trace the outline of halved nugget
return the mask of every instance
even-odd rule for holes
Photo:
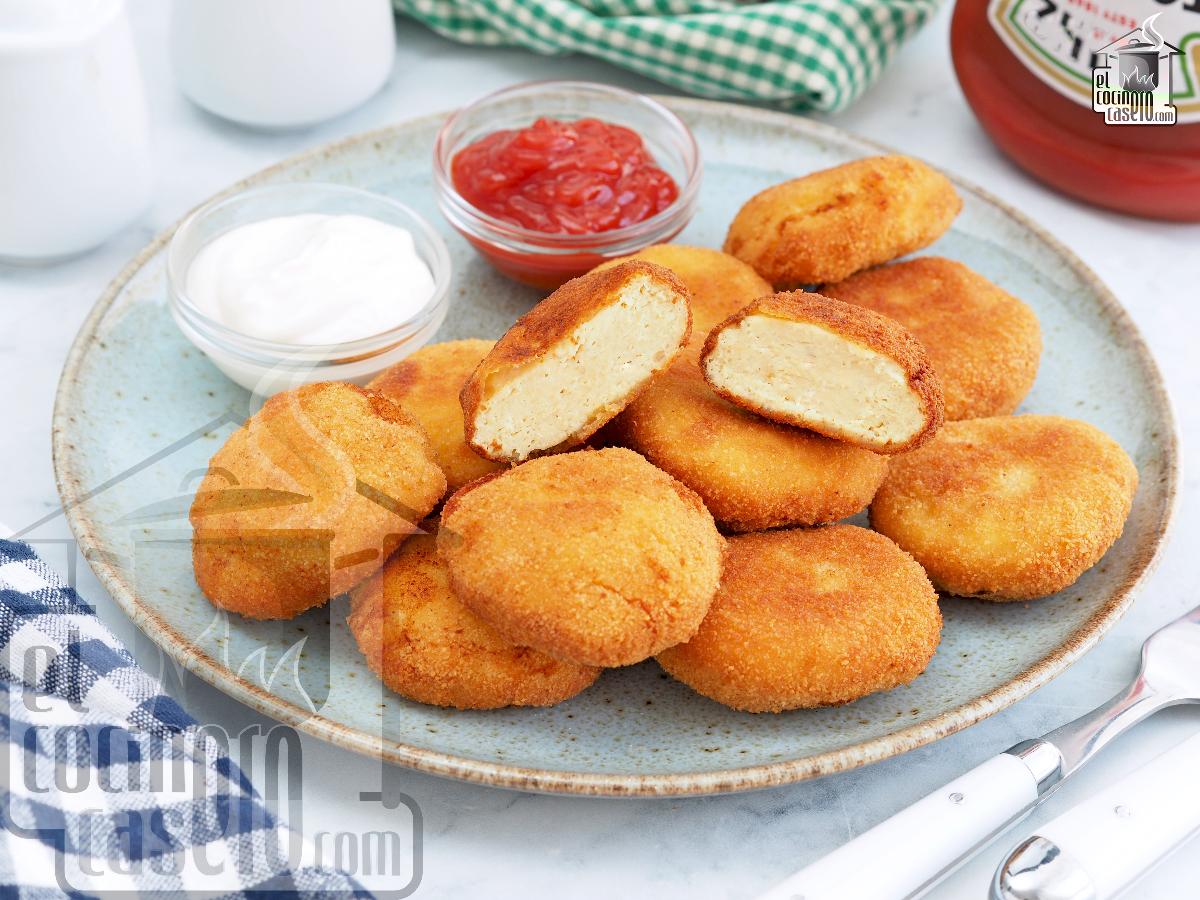
[[[537,459],[469,485],[447,500],[438,537],[439,551],[449,564],[454,592],[468,607],[514,644],[533,647],[557,658],[589,666],[620,666],[635,663],[692,636],[706,613],[718,584],[724,544],[707,509],[694,493],[632,451],[616,448],[572,452]]]
[[[1029,306],[961,263],[938,257],[920,257],[855,274],[850,279],[821,288],[824,295],[865,307],[900,322],[922,342],[942,386],[947,421],[1011,414],[1026,396],[1036,379],[1042,347],[1040,328],[1036,314]]]
[[[477,454],[465,441],[463,412],[459,399],[462,386],[495,344],[491,340],[460,340],[429,345],[419,350],[382,372],[368,385],[399,404],[419,421],[429,436],[434,453],[447,479],[447,492],[452,493],[467,483],[496,470],[501,465]]]
[[[630,259],[638,259],[664,266],[676,274],[690,292],[692,318],[691,344],[702,343],[710,330],[754,299],[773,293],[773,287],[744,262],[729,254],[712,248],[675,244],[662,244],[650,246],[624,259],[602,264],[601,268],[608,268]]]
[[[757,299],[711,332],[700,356],[705,379],[719,395],[766,418],[805,428],[881,454],[907,452],[930,438],[944,421],[941,389],[922,345],[899,323],[864,308],[808,293],[788,292]]]
[[[665,670],[700,693],[735,709],[759,712],[841,704],[910,682],[926,668],[938,645],[942,623],[936,593],[919,565],[889,539],[863,528],[837,525],[814,529],[774,531],[731,537],[721,584],[710,611],[695,637],[656,656]]]
[[[199,587],[214,605],[256,619],[288,619],[353,587],[376,571],[405,537],[414,531],[444,494],[446,483],[421,426],[405,411],[380,394],[349,384],[329,381],[274,395],[213,456],[190,510],[194,572]]]
[[[860,270],[889,261],[929,245],[947,230],[963,205],[950,180],[921,161],[905,156],[892,155],[861,159],[773,186],[752,197],[738,212],[728,230],[724,250],[749,264],[779,290],[840,280]]]
[[[806,430],[773,422],[722,399],[706,384],[691,348],[606,427],[603,440],[633,449],[698,493],[721,526],[729,531],[746,532],[791,525],[810,525],[835,521],[864,510],[885,476],[887,457]]]
[[[511,644],[462,604],[452,592],[445,562],[438,557],[433,533],[411,536],[377,573],[353,591],[348,626],[371,668],[391,690],[417,702],[462,709],[492,709],[510,706],[549,706],[570,698],[593,683],[602,670],[557,660],[537,651]]]
[[[1051,594],[1068,587],[1101,558],[1121,533],[1132,504],[1139,476],[1133,461],[1114,440],[1090,424],[1057,416],[1022,415],[949,422],[934,440],[913,453],[896,458],[870,509],[871,526],[894,540],[922,564],[936,587],[948,593],[998,600],[1024,600]]]
[[[538,454],[579,445],[620,411],[658,373],[669,365],[687,340],[690,327],[689,295],[684,285],[669,269],[646,262],[630,261],[568,281],[519,320],[497,343],[464,385],[461,395],[468,443],[480,454],[492,460],[518,463]]]

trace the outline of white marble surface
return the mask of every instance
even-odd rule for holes
[[[401,771],[394,781],[420,804],[424,819],[424,876],[417,897],[631,896],[744,898],[758,891],[993,753],[1075,716],[1117,690],[1112,671],[1133,672],[1141,639],[1155,627],[1197,603],[1194,550],[1200,535],[1198,476],[1185,470],[1182,501],[1171,544],[1129,615],[1092,654],[1058,680],[999,716],[926,748],[860,771],[797,786],[737,796],[681,801],[611,801],[520,795]],[[165,47],[166,5],[158,0],[131,0],[150,98],[159,175],[154,205],[142,220],[90,255],[49,269],[0,268],[0,383],[6,385],[0,446],[0,521],[19,528],[58,508],[50,463],[49,424],[57,377],[72,337],[104,285],[151,236],[212,192],[294,151],[407,117],[450,108],[502,84],[534,78],[572,77],[609,81],[648,91],[658,86],[584,59],[543,59],[519,51],[463,49],[401,22],[397,68],[386,89],[360,109],[322,127],[297,133],[255,133],[221,122],[185,102],[173,83]],[[1200,369],[1195,360],[1195,335],[1200,329],[1200,228],[1140,221],[1087,208],[1052,193],[1009,165],[986,140],[962,100],[951,70],[947,41],[949,7],[904,50],[876,87],[853,108],[828,121],[918,155],[985,186],[1038,220],[1079,254],[1125,302],[1159,360],[1175,401],[1186,460],[1200,441]],[[353,820],[356,829],[386,828],[390,813],[358,800],[358,792],[379,786],[379,764],[316,741],[305,741],[305,829]],[[1200,712],[1184,708],[1162,714],[1110,749],[1034,817],[1035,824],[1199,729]],[[1149,876],[1135,891],[1144,900],[1173,900],[1195,894],[1200,844],[1194,842]],[[202,720],[236,731],[262,717],[193,679],[185,685],[186,704]],[[982,898],[1001,851],[1029,832],[1025,824],[936,889],[935,898]],[[153,654],[84,568],[80,588],[143,656]]]

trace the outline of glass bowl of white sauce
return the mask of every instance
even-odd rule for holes
[[[424,218],[403,204],[385,196],[338,184],[292,183],[254,188],[212,201],[188,215],[173,235],[166,258],[171,313],[182,332],[226,375],[247,390],[265,396],[313,381],[349,381],[362,384],[427,343],[443,322],[448,308],[451,265],[445,242]]]

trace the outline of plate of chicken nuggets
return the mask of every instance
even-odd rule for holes
[[[1178,460],[1170,406],[1154,362],[1121,304],[1067,248],[986,192],[910,157],[798,117],[704,101],[665,99],[692,127],[705,157],[705,182],[696,219],[672,242],[609,261],[548,294],[503,279],[446,229],[456,273],[450,311],[434,340],[363,386],[328,381],[258,399],[230,382],[178,333],[164,299],[165,232],[112,283],[79,333],[63,374],[55,409],[54,462],[66,513],[85,557],[117,602],[175,661],[255,709],[351,749],[435,774],[525,790],[599,795],[680,796],[763,788],[859,766],[935,741],[1015,702],[1069,667],[1121,616],[1154,560],[1173,513]],[[241,186],[301,180],[341,181],[398,197],[435,220],[428,152],[443,117],[427,117],[347,140],[274,166]]]

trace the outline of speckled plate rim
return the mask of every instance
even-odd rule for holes
[[[529,768],[478,760],[392,741],[311,713],[230,672],[168,625],[117,569],[98,554],[87,559],[100,582],[140,629],[184,668],[253,709],[344,748],[435,775],[521,791],[598,796],[667,797],[710,795],[777,786],[860,767],[924,746],[995,714],[1052,680],[1096,645],[1132,603],[1134,591],[1156,564],[1178,504],[1178,438],[1172,406],[1157,366],[1133,320],[1108,288],[1077,256],[1035,223],[988,192],[957,176],[948,175],[957,187],[1000,210],[1058,254],[1099,300],[1102,312],[1128,339],[1147,377],[1154,405],[1161,419],[1160,437],[1164,470],[1163,498],[1149,541],[1111,598],[1062,644],[1002,686],[921,723],[841,749],[774,763],[706,772],[662,774],[607,773]],[[80,480],[82,460],[68,433],[68,420],[77,376],[105,315],[132,277],[167,243],[179,222],[162,231],[123,268],[99,299],[71,345],[57,390],[52,421],[52,449],[55,478],[69,524],[81,548],[97,546],[97,531],[86,510],[87,489]],[[764,125],[782,127],[828,143],[856,145],[883,153],[897,153],[894,149],[831,126],[784,113],[707,100],[658,96],[659,100],[681,112],[733,117]],[[404,121],[304,151],[239,181],[211,198],[223,197],[263,182],[281,169],[331,156],[359,143],[385,140],[396,131],[441,123],[449,112]]]

